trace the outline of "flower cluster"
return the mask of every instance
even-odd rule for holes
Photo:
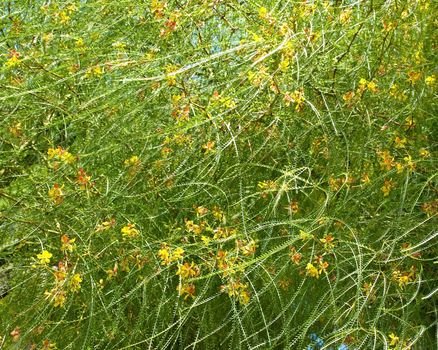
[[[249,303],[250,299],[250,295],[248,291],[248,285],[243,283],[238,279],[236,279],[232,278],[228,280],[228,283],[221,286],[221,292],[228,294],[228,296],[237,299],[239,303],[244,304],[244,305]]]
[[[48,156],[48,160],[52,161],[51,166],[56,170],[59,166],[59,162],[61,162],[65,164],[71,164],[75,162],[76,158],[75,156],[60,146],[56,147],[58,148],[49,148],[47,152]]]
[[[358,89],[358,93],[363,93],[367,90],[371,91],[372,93],[376,93],[378,92],[377,83],[376,85],[375,81],[367,81],[366,79],[362,78],[359,80]]]
[[[50,268],[48,266],[53,258],[53,254],[46,250],[43,250],[41,254],[37,254],[36,258],[39,262],[38,265],[32,265],[36,268],[39,268],[50,271],[54,278],[54,285],[51,289],[44,292],[46,299],[50,300],[54,307],[63,307],[67,299],[68,293],[78,293],[81,288],[81,284],[83,280],[81,274],[76,272],[71,263],[70,255],[76,248],[75,243],[75,238],[70,238],[65,234],[60,237],[61,245],[60,250],[64,255],[63,259],[58,261],[57,265]]]
[[[167,243],[162,243],[157,255],[161,261],[161,265],[168,265],[183,258],[185,252],[183,248],[179,247],[176,247],[176,248],[172,250]]]
[[[314,261],[312,265],[312,263],[308,263],[306,266],[306,271],[308,275],[315,278],[319,278],[322,273],[326,271],[329,265],[329,263],[323,260],[323,256],[317,256]]]

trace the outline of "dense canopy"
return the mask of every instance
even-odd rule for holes
[[[437,3],[430,0],[309,1],[169,0],[51,0],[2,0],[0,9],[0,348],[11,349],[434,349],[437,345],[437,245],[438,209],[437,164]]]

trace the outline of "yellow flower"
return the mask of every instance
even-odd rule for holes
[[[407,81],[411,83],[411,84],[415,84],[421,77],[421,72],[410,71],[409,73],[408,71],[408,77]]]
[[[369,91],[370,90],[373,94],[374,93],[378,92],[377,85],[375,82],[371,81],[367,83],[367,87]]]
[[[305,99],[304,95],[304,91],[302,88],[298,90],[296,90],[292,93],[286,92],[283,99],[285,103],[286,106],[289,106],[291,102],[296,102],[295,109],[298,112],[302,110],[304,106]]]
[[[397,171],[397,173],[402,173],[404,168],[402,164],[400,162],[396,162],[395,164]]]
[[[84,40],[82,38],[78,38],[75,43],[76,46],[79,47],[83,47],[84,45]]]
[[[125,160],[124,163],[124,165],[128,167],[129,166],[136,166],[140,165],[140,161],[138,156],[135,155],[130,158]]]
[[[352,10],[351,8],[347,8],[347,9],[341,12],[339,18],[341,23],[344,24],[348,23],[349,22],[351,18]]]
[[[207,247],[208,246],[211,240],[210,238],[204,235],[203,236],[202,234],[201,239],[204,243]]]
[[[237,230],[232,228],[224,227],[219,227],[214,230],[214,234],[213,238],[216,239],[225,239],[236,234],[237,232]]]
[[[186,262],[185,263],[178,266],[178,270],[176,274],[181,276],[181,278],[189,278],[198,276],[200,274],[200,270],[198,266],[193,262],[190,263]]]
[[[396,136],[394,140],[395,144],[395,147],[398,148],[405,148],[405,144],[407,143],[407,139],[405,137],[401,138],[398,136]]]
[[[250,256],[254,254],[255,254],[257,247],[256,241],[255,240],[247,241],[239,239],[238,239],[234,242],[236,242],[236,248],[240,251],[241,251],[244,256]]]
[[[167,265],[171,263],[170,256],[170,254],[168,246],[166,244],[162,244],[161,249],[159,249],[158,253],[158,257],[162,260],[161,265]]]
[[[99,76],[103,75],[103,71],[101,67],[99,66],[97,66],[93,68],[93,73],[95,76]]]
[[[359,81],[359,89],[360,91],[364,91],[367,88],[368,82],[366,79],[362,78]]]
[[[113,47],[118,50],[120,51],[124,51],[126,48],[126,44],[122,42],[118,41],[112,44],[112,48]]]
[[[436,82],[436,76],[434,75],[430,75],[425,78],[425,82],[427,86],[434,86]]]
[[[187,220],[186,223],[186,230],[189,232],[193,232],[196,234],[200,234],[204,229],[204,227],[201,222],[201,225],[196,224],[191,220]]]
[[[50,263],[50,260],[53,255],[49,252],[46,250],[44,250],[41,254],[37,254],[37,258],[39,259],[41,264],[46,264]]]
[[[60,187],[56,182],[53,187],[48,191],[48,196],[53,200],[54,204],[58,205],[62,203],[63,199],[63,194],[64,196],[62,189],[65,186],[63,185]]]
[[[300,239],[304,241],[308,240],[314,237],[313,236],[313,235],[306,232],[302,230],[300,230],[299,233]]]
[[[430,152],[427,150],[423,148],[421,149],[420,149],[419,153],[421,157],[426,158],[430,156]]]
[[[65,24],[69,22],[70,18],[67,14],[66,11],[61,11],[58,15],[60,23],[63,24]]]
[[[317,268],[311,263],[308,263],[306,267],[307,274],[313,277],[319,278],[319,272]]]
[[[259,17],[262,19],[265,19],[266,18],[268,14],[268,10],[264,7],[260,7],[258,13],[259,13]]]
[[[275,182],[271,180],[266,180],[268,181],[264,181],[258,182],[258,187],[262,190],[274,190],[278,187],[277,186]]]
[[[58,148],[49,148],[47,152],[48,154],[48,159],[50,160],[54,158],[60,160],[66,164],[70,164],[74,162],[76,158],[69,152],[61,147],[61,146],[56,147]]]
[[[393,187],[394,189],[394,184],[392,180],[389,180],[385,179],[384,184],[381,188],[382,191],[385,197],[389,195],[392,189]]]
[[[78,292],[81,288],[81,282],[83,281],[80,275],[81,274],[74,274],[71,280],[70,281],[70,288],[72,292]]]
[[[182,258],[184,253],[184,249],[183,249],[179,247],[178,247],[173,251],[172,256],[172,261],[174,261],[178,260]]]
[[[249,292],[245,290],[242,290],[239,295],[238,299],[240,303],[245,305],[249,303],[250,299]]]
[[[206,144],[202,145],[202,148],[204,152],[204,153],[208,154],[206,153],[214,152],[215,142],[213,141],[208,141]]]
[[[19,65],[21,61],[20,61],[18,57],[14,55],[14,56],[11,57],[3,64],[8,68],[14,67]]]
[[[184,297],[184,300],[187,300],[189,297],[194,298],[195,296],[196,289],[194,284],[179,284],[177,288],[179,295]]]
[[[50,291],[45,290],[44,294],[46,298],[47,299],[51,299],[52,302],[54,307],[63,307],[63,304],[64,306],[66,300],[65,291],[55,288]]]
[[[397,345],[399,342],[399,337],[393,333],[389,334],[389,336],[391,340],[390,345],[393,346]]]
[[[128,225],[123,227],[121,230],[122,236],[124,237],[128,237],[133,238],[138,236],[139,235],[139,231],[135,228],[135,224],[133,224],[129,223]]]
[[[367,173],[363,173],[365,174],[362,174],[361,182],[364,184],[369,184],[371,181],[369,175]]]
[[[334,242],[333,244],[334,238],[335,237],[331,234],[327,234],[324,236],[325,237],[320,239],[320,242],[324,244],[324,248],[327,249],[332,249],[334,246]]]
[[[409,283],[414,281],[416,277],[415,274],[415,268],[411,266],[411,269],[402,273],[398,270],[393,271],[392,274],[392,279],[396,282],[397,282],[400,288],[402,289],[409,284]]]
[[[166,9],[167,5],[167,3],[155,0],[152,0],[151,5],[151,12],[154,14],[155,18],[155,19],[159,19],[163,17],[164,15],[164,10]]]
[[[407,285],[410,281],[410,280],[409,276],[405,275],[401,275],[398,279],[399,287],[402,288]]]
[[[280,62],[278,67],[282,72],[286,72],[289,66],[290,62],[288,59],[285,59]]]
[[[388,150],[386,150],[384,151],[378,152],[378,156],[380,157],[380,162],[381,169],[390,170],[391,170],[394,165],[394,158]]]
[[[413,117],[412,116],[408,116],[405,120],[405,124],[404,125],[406,130],[407,130],[411,129],[415,127],[415,122]]]
[[[54,307],[63,307],[63,304],[64,306],[66,300],[65,293],[64,291],[61,291],[55,295],[54,300]]]
[[[130,158],[125,160],[124,163],[125,167],[127,167],[130,175],[132,176],[136,174],[139,170],[141,165],[141,162],[138,156],[135,155]]]
[[[221,286],[221,292],[223,292],[227,293],[229,297],[233,297],[237,299],[241,304],[247,304],[250,300],[250,296],[248,290],[247,292],[248,285],[240,282],[239,280],[235,281],[234,280],[230,280],[226,285]]]
[[[66,235],[64,234],[61,238],[61,251],[66,252],[72,252],[75,248],[75,247],[74,243],[76,239],[75,238],[71,239]]]
[[[404,156],[404,160],[406,164],[406,165],[410,171],[414,171],[416,167],[416,165],[414,161],[412,159],[410,155],[409,155],[405,157]]]
[[[89,67],[86,72],[85,75],[86,78],[95,77],[101,77],[104,73],[103,69],[99,66],[95,66],[93,67]]]
[[[47,152],[48,154],[48,158],[49,160],[53,158],[57,155],[57,149],[51,148],[49,148]]]
[[[215,219],[219,221],[222,221],[225,217],[224,213],[218,206],[214,206],[212,210],[212,213]]]

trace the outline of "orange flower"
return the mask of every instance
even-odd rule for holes
[[[61,237],[61,244],[62,244],[60,249],[65,253],[68,252],[72,252],[75,248],[75,247],[74,243],[76,239],[75,238],[71,239],[65,234]]]
[[[208,209],[202,206],[197,206],[199,207],[195,207],[195,211],[198,216],[203,216],[207,214],[208,213]]]
[[[20,329],[19,327],[15,327],[14,330],[11,331],[10,335],[11,335],[14,342],[17,342],[20,338]]]
[[[177,288],[179,295],[184,297],[184,300],[187,300],[189,297],[194,298],[195,296],[196,289],[194,284],[179,284]]]
[[[331,234],[327,234],[323,237],[325,238],[320,239],[320,242],[324,244],[324,248],[327,249],[332,249],[334,246],[333,242],[334,240],[334,236]]]
[[[408,77],[407,81],[411,83],[412,85],[414,84],[421,78],[422,74],[421,72],[410,71],[409,73],[408,71]]]
[[[294,253],[291,257],[291,259],[296,265],[300,264],[302,258],[302,254],[297,252],[298,253]]]
[[[80,189],[83,190],[84,190],[93,185],[90,181],[91,180],[91,176],[87,175],[87,174],[82,167],[78,170],[76,182],[80,185]]]
[[[378,152],[378,156],[380,157],[380,165],[382,169],[390,171],[394,165],[394,158],[388,150],[386,150],[384,151]]]
[[[299,209],[299,206],[297,201],[291,201],[288,206],[284,207],[292,213],[294,214],[298,213]]]

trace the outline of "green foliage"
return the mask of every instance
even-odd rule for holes
[[[429,0],[385,1],[224,1],[131,1],[125,0],[3,1],[0,15],[0,349],[303,349],[307,347],[342,349],[431,349],[437,346],[437,189],[436,26],[437,4]]]

